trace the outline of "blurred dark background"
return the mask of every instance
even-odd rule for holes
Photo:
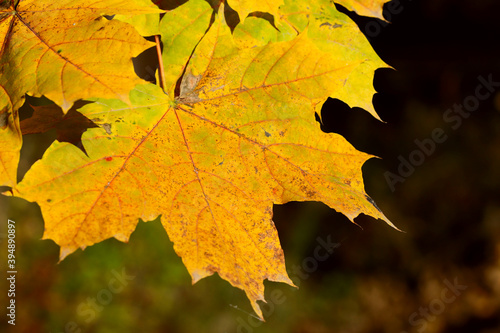
[[[292,279],[301,287],[297,290],[286,285],[266,282],[266,298],[272,300],[264,308],[265,324],[255,319],[245,295],[215,275],[194,285],[158,221],[139,224],[127,245],[112,239],[78,252],[57,265],[59,248],[51,241],[42,241],[43,223],[38,207],[19,199],[0,197],[2,232],[5,237],[7,217],[17,222],[18,257],[17,325],[12,332],[219,332],[367,333],[390,332],[468,332],[500,333],[500,87],[496,87],[467,118],[460,115],[461,125],[444,118],[450,108],[470,100],[480,82],[478,76],[500,83],[500,37],[499,2],[492,0],[400,0],[398,6],[385,5],[387,22],[357,16],[341,9],[356,21],[382,59],[395,69],[381,69],[376,72],[374,106],[384,123],[377,121],[364,110],[349,107],[337,100],[329,100],[322,111],[324,131],[342,133],[357,149],[381,157],[368,161],[363,168],[366,190],[390,220],[406,233],[397,232],[384,223],[365,216],[356,218],[359,228],[343,216],[318,203],[291,203],[274,208],[274,217]],[[435,129],[441,129],[447,139],[435,145],[432,153],[419,156],[416,140],[429,142]],[[315,248],[320,244],[317,237],[339,243],[327,260],[312,262]],[[389,172],[398,177],[401,160],[411,161],[410,155],[419,164],[391,186],[386,179]],[[29,148],[32,143],[49,145],[55,133],[27,138],[22,156],[37,157]],[[110,292],[110,280],[125,272],[130,277],[119,292]],[[7,327],[5,316],[0,323],[2,330]],[[300,274],[292,272],[302,266]]]

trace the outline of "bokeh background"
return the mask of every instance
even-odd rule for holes
[[[266,281],[266,298],[272,300],[264,308],[266,323],[255,320],[245,295],[215,275],[194,285],[158,220],[139,224],[127,245],[112,239],[73,254],[58,264],[58,248],[52,241],[42,240],[43,222],[37,205],[13,198],[0,197],[0,236],[6,237],[8,218],[17,221],[17,326],[9,328],[2,313],[0,331],[25,332],[170,332],[174,333],[209,332],[225,333],[242,332],[344,333],[411,332],[468,332],[494,333],[500,331],[500,88],[479,104],[479,108],[454,129],[442,118],[446,111],[475,93],[479,75],[500,83],[500,39],[499,2],[494,0],[400,0],[397,13],[385,12],[390,24],[349,14],[358,24],[382,59],[395,69],[381,69],[376,72],[374,104],[384,123],[378,121],[361,109],[351,109],[338,100],[328,100],[322,112],[324,131],[341,133],[358,149],[380,157],[369,161],[363,167],[366,190],[393,223],[406,233],[397,232],[384,223],[365,216],[357,217],[358,227],[320,203],[291,203],[274,208],[274,217],[289,269],[303,265],[309,273],[299,275],[291,274],[299,289]],[[405,159],[418,148],[414,141],[428,139],[435,128],[441,128],[447,137],[424,162],[392,190],[386,180],[386,172],[397,174],[401,156]],[[35,147],[47,147],[56,135],[51,133],[26,136],[20,175],[40,156]],[[311,261],[319,238],[339,244],[325,261]],[[109,282],[124,272],[127,276],[118,292]],[[6,305],[6,280],[2,278],[0,284],[2,308]],[[5,271],[6,241],[2,237],[1,268]],[[94,307],[91,299],[100,299]]]

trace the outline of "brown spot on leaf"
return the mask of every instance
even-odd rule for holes
[[[111,128],[111,124],[107,123],[104,123],[102,126],[103,129],[105,129],[106,133],[110,135],[112,134]]]
[[[181,82],[180,89],[180,95],[178,100],[184,103],[190,104],[195,103],[201,101],[201,100],[195,90],[202,77],[201,75],[194,76],[191,72],[186,72],[183,77]]]

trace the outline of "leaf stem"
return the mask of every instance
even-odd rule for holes
[[[160,42],[160,39],[158,35],[155,35],[156,48],[159,62],[159,71],[160,83],[159,85],[163,90],[165,93],[165,75],[163,63],[162,58],[162,54]]]

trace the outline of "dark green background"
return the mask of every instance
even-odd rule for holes
[[[443,114],[455,104],[474,94],[479,74],[500,82],[498,1],[401,0],[402,11],[387,18],[393,22],[369,40],[381,57],[397,70],[383,69],[377,71],[374,84],[378,92],[374,99],[375,108],[386,123],[378,122],[363,110],[350,108],[338,101],[329,101],[323,110],[324,130],[342,133],[357,149],[382,157],[367,162],[363,168],[366,190],[393,223],[407,233],[397,232],[382,222],[361,215],[356,221],[362,228],[349,222],[347,218],[318,203],[292,203],[274,208],[274,218],[289,268],[303,264],[305,259],[312,256],[319,237],[341,243],[332,255],[305,278],[295,280],[301,287],[297,290],[286,285],[266,282],[266,296],[283,294],[265,308],[266,323],[250,318],[251,308],[243,292],[232,287],[216,275],[191,285],[191,280],[159,222],[140,223],[127,245],[112,239],[78,252],[57,265],[59,248],[51,241],[41,241],[43,223],[38,207],[19,199],[0,197],[0,225],[5,237],[7,217],[17,222],[17,326],[11,332],[79,332],[65,327],[71,321],[83,332],[282,332],[307,333],[339,332],[343,333],[410,332],[500,332],[500,90],[481,103],[478,109],[455,130],[443,120]],[[392,192],[383,175],[388,171],[397,173],[400,155],[406,159],[417,147],[413,140],[429,139],[434,128],[442,128],[448,138]],[[115,271],[123,271],[135,277],[93,318],[78,313],[78,306],[107,289]],[[43,136],[28,135],[23,149],[21,175],[39,154],[32,147],[47,146],[54,137],[54,132]],[[449,304],[438,300],[451,295],[444,280],[455,281],[468,287]],[[364,30],[382,22],[351,15]],[[2,308],[6,299],[5,279],[1,279]],[[1,259],[5,264],[6,244],[2,238]],[[434,305],[426,318],[420,311]],[[7,328],[3,309],[0,327]]]

